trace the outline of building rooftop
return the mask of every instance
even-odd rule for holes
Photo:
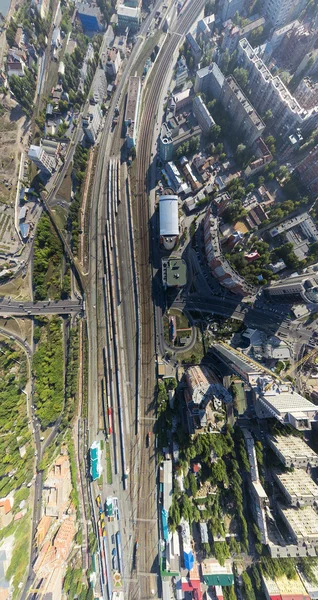
[[[317,485],[306,471],[301,469],[295,469],[292,471],[282,472],[276,471],[275,476],[280,483],[282,488],[286,490],[287,494],[296,498],[300,502],[304,501],[305,496],[313,501],[312,503],[318,499],[318,487]]]
[[[125,116],[125,121],[135,122],[137,104],[138,102],[138,98],[140,91],[140,77],[136,76],[131,76],[129,79],[128,93],[127,98],[127,102]]]
[[[290,422],[289,414],[296,421],[301,420],[314,420],[316,415],[318,414],[318,407],[301,395],[295,391],[293,387],[287,384],[285,385],[274,383],[269,389],[262,391],[259,397],[260,402],[268,409],[273,416],[283,422],[287,421]]]
[[[163,474],[163,507],[168,513],[172,502],[172,460],[166,460],[162,462]]]
[[[300,579],[298,574],[295,579],[289,579],[284,575],[274,580],[268,578],[263,575],[262,577],[268,594],[272,597],[286,598],[286,600],[291,596],[296,599],[303,600],[309,600],[309,597],[307,596],[305,588]]]
[[[181,258],[175,258],[171,257],[168,259],[162,259],[162,264],[163,280],[164,284],[170,287],[176,286],[181,287],[186,285],[187,279],[187,269],[186,262]]]
[[[306,460],[309,464],[318,465],[318,455],[305,443],[301,437],[291,436],[275,436],[277,437],[270,436],[268,440],[271,446],[277,450],[282,456],[285,459],[290,460],[292,464],[296,463],[300,459]]]
[[[314,540],[318,538],[318,515],[312,506],[306,506],[300,509],[287,507],[280,505],[279,507],[281,512],[293,533],[298,542],[303,540],[303,542],[310,541],[312,537]]]
[[[235,94],[238,99],[240,103],[244,108],[249,117],[256,126],[262,131],[265,127],[264,123],[252,105],[248,100],[237,83],[233,76],[229,76],[227,79],[227,83]]]
[[[159,204],[160,228],[160,236],[179,235],[178,205],[178,196],[174,195],[164,195],[160,197]]]
[[[215,585],[228,586],[233,585],[234,579],[231,561],[229,560],[225,560],[225,563],[222,567],[216,559],[207,559],[201,563],[201,565],[203,578],[206,584],[210,586],[212,585],[217,586]]]
[[[121,4],[120,4],[117,9],[117,14],[119,18],[122,17],[126,18],[137,19],[139,18],[140,10],[138,7],[131,7]]]

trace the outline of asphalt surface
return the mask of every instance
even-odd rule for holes
[[[27,302],[20,302],[12,301],[7,298],[0,298],[0,315],[4,317],[7,316],[21,316],[26,317],[31,316],[56,314],[60,315],[67,314],[77,314],[83,311],[83,302],[80,300],[69,300],[49,301]]]

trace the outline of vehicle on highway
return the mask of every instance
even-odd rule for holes
[[[98,508],[102,507],[101,506],[101,497],[99,494],[96,498],[96,503]]]
[[[146,442],[148,448],[150,446],[151,436],[151,432],[149,431],[147,435],[147,437]]]

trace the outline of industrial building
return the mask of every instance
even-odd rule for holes
[[[84,2],[77,5],[77,14],[81,22],[84,32],[97,32],[102,29],[101,20],[101,14],[100,9],[96,6],[92,6],[89,4]]]
[[[169,161],[165,166],[165,170],[169,180],[168,182],[169,186],[171,186],[175,192],[178,192],[182,183],[181,177],[179,172],[176,166],[173,162]]]
[[[256,409],[260,418],[275,418],[283,424],[290,424],[298,430],[310,430],[314,423],[318,423],[318,407],[295,391],[294,387],[289,383],[280,384],[273,382],[273,384],[261,390],[258,396]]]
[[[28,154],[28,156],[41,172],[46,175],[51,175],[56,165],[56,161],[50,156],[45,151],[41,146],[31,145]]]
[[[94,441],[90,448],[90,475],[93,481],[97,480],[100,476],[102,472],[101,450],[100,446],[100,442]]]
[[[264,289],[266,295],[270,298],[276,299],[281,303],[291,304],[300,303],[304,303],[309,304],[314,303],[318,303],[318,274],[311,274],[305,273],[301,275],[292,276],[281,281],[274,282],[272,283]]]
[[[125,113],[124,122],[126,130],[126,143],[128,148],[130,149],[136,145],[137,130],[138,124],[138,120],[140,104],[141,88],[141,84],[140,77],[136,76],[130,76],[129,79],[126,108]]]
[[[178,203],[178,196],[168,195],[164,195],[160,197],[159,204],[160,235],[160,242],[167,250],[172,250],[175,245],[179,235]]]
[[[168,259],[162,257],[162,282],[164,288],[176,287],[180,288],[185,286],[187,282],[187,269],[186,262],[181,258],[171,257]]]
[[[226,559],[223,566],[219,564],[219,562],[214,558],[206,559],[201,563],[202,575],[205,582],[207,586],[219,586],[226,587],[234,585],[234,578],[231,559]]]
[[[299,507],[307,505],[318,505],[318,487],[306,470],[298,469],[293,469],[295,470],[285,472],[275,471],[272,473],[276,482],[286,498],[288,504],[294,507]]]
[[[261,376],[262,369],[261,364],[259,369],[247,359],[244,355],[226,347],[222,344],[218,343],[214,343],[211,349],[217,356],[233,373],[237,373],[247,382],[252,385],[256,385],[260,376]]]
[[[294,436],[268,436],[268,443],[279,459],[286,468],[305,469],[309,466],[313,468],[318,466],[318,455],[304,442],[302,438]]]
[[[118,26],[121,32],[125,31],[127,27],[131,33],[135,33],[138,31],[140,24],[140,7],[131,7],[120,4],[117,9],[118,22]]]
[[[286,507],[282,505],[278,505],[279,512],[283,520],[289,531],[294,543],[298,545],[318,545],[318,512],[311,506],[306,506],[301,509],[292,508]]]
[[[172,503],[173,488],[172,481],[173,483],[172,472],[172,460],[166,460],[161,463],[160,468],[160,483],[162,483],[163,491],[163,500],[162,504],[164,509],[168,514]]]
[[[196,96],[193,101],[193,112],[198,122],[203,134],[208,134],[210,130],[215,124],[215,122],[205,104],[200,96]]]

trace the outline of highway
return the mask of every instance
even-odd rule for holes
[[[0,315],[4,318],[11,316],[20,316],[25,317],[41,315],[52,315],[56,314],[58,315],[69,314],[76,315],[83,311],[83,304],[82,300],[70,300],[46,301],[30,302],[32,301],[19,302],[11,300],[3,296],[0,300]]]

